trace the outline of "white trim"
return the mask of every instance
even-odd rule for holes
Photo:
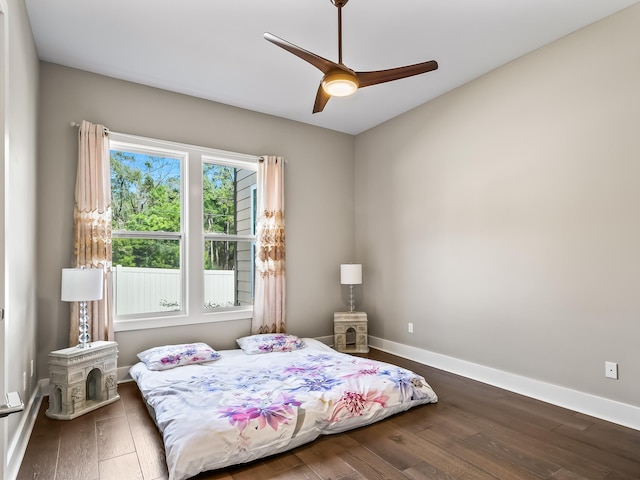
[[[426,350],[370,336],[368,345],[383,351],[436,368],[472,379],[578,412],[631,428],[640,431],[640,407],[635,406],[533,379],[440,354]]]
[[[136,139],[136,137],[120,134],[110,133],[109,145],[110,157],[113,151],[157,157],[178,161],[180,181],[180,230],[171,232],[157,231],[140,231],[112,230],[112,239],[132,239],[169,240],[178,242],[180,257],[179,265],[180,277],[180,310],[176,312],[171,312],[166,315],[167,318],[178,315],[185,315],[189,313],[186,303],[188,283],[184,272],[188,272],[188,252],[186,244],[188,237],[188,205],[186,191],[190,188],[188,170],[190,156],[186,149],[178,150],[167,148],[172,145],[167,142],[163,143],[155,141],[143,142],[135,143],[127,141],[129,138]],[[129,315],[118,315],[118,288],[114,288],[113,296],[114,320],[114,332],[117,324],[130,318],[135,319],[148,319],[157,312],[146,312]],[[112,266],[112,271],[117,285],[118,264]],[[117,140],[118,136],[123,137],[125,140]]]
[[[42,390],[45,385],[48,390],[48,379],[39,381],[37,386],[34,390],[24,411],[21,415],[21,419],[13,439],[7,450],[7,462],[4,479],[16,479],[26,451],[40,408],[43,399]]]
[[[229,165],[239,165],[247,169],[247,163],[256,165],[260,158],[259,156],[228,151],[206,147],[159,139],[130,134],[114,132],[110,131],[109,135],[110,139],[121,144],[138,145],[142,143],[150,146],[168,151],[177,150],[197,151],[207,158],[208,163],[216,163],[220,162]]]
[[[0,0],[0,60],[1,64],[0,71],[1,78],[0,83],[0,204],[0,266],[0,315],[0,345],[2,349],[0,361],[0,398],[4,398],[5,393],[9,390],[8,377],[8,369],[9,362],[7,344],[8,312],[11,312],[10,298],[7,294],[8,288],[6,261],[7,256],[6,239],[8,235],[7,214],[10,210],[10,200],[7,194],[7,182],[8,182],[10,125],[9,116],[10,89],[9,84],[10,79],[9,70],[10,57],[9,46],[9,15],[7,2]],[[12,456],[9,451],[12,447],[8,445],[9,437],[9,428],[8,421],[0,421],[0,477],[10,479],[15,478],[17,474],[12,466]],[[17,430],[14,435],[14,440],[20,438],[21,431]]]
[[[140,330],[152,328],[156,328],[182,326],[195,324],[225,322],[226,321],[251,320],[253,316],[253,305],[246,307],[237,307],[227,310],[219,310],[189,315],[183,314],[142,318],[118,319],[114,321],[114,332]]]
[[[117,383],[119,384],[121,383],[125,383],[133,381],[133,380],[129,373],[131,366],[125,366],[123,367],[118,367],[117,370]]]
[[[327,335],[329,336],[317,337],[313,337],[317,340],[329,346],[333,347],[334,337],[333,335]]]

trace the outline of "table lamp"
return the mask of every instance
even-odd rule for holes
[[[354,313],[355,311],[353,289],[354,285],[362,284],[362,264],[341,264],[341,284],[345,285],[349,285],[349,313]]]
[[[98,300],[102,299],[103,295],[103,272],[102,268],[92,269],[83,268],[68,268],[62,269],[61,301],[79,302],[79,343],[78,348],[83,349],[90,347],[90,337],[88,323],[87,301]]]

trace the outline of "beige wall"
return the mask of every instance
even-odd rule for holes
[[[41,63],[40,90],[41,100],[40,117],[38,185],[39,265],[38,304],[39,325],[38,366],[46,373],[48,352],[67,346],[69,306],[60,301],[60,270],[71,265],[73,196],[77,161],[77,130],[68,124],[73,121],[87,120],[105,125],[113,131],[256,155],[267,154],[283,155],[286,159],[285,186],[287,226],[287,320],[289,332],[303,336],[319,337],[332,334],[332,312],[342,308],[339,281],[339,264],[353,259],[355,245],[353,225],[354,140],[352,136],[144,86],[105,77],[48,63]],[[149,346],[195,340],[207,341],[215,348],[233,348],[235,339],[249,333],[250,321],[234,321],[172,328],[120,332],[115,335],[119,345],[119,367],[130,365],[136,361],[136,353]]]
[[[19,391],[26,405],[34,399],[37,392],[37,371],[31,376],[31,360],[36,358],[36,227],[35,223],[36,209],[36,134],[38,79],[38,61],[23,1],[17,0],[2,1],[2,15],[4,40],[2,46],[7,46],[1,70],[5,76],[2,81],[6,89],[5,118],[5,181],[4,198],[0,199],[5,210],[5,259],[5,276],[0,283],[5,290],[5,301],[6,315],[0,326],[4,331],[4,344],[1,351],[4,356],[5,380],[2,391]],[[17,472],[16,458],[21,455],[20,449],[28,439],[21,425],[24,414],[15,414],[2,420],[4,440],[3,466],[0,470],[0,477],[9,478]],[[26,375],[26,390],[23,386],[23,375]]]
[[[640,4],[522,58],[357,137],[356,142],[356,252],[364,267],[365,310],[369,312],[370,332],[374,336],[640,407],[640,180],[640,55]],[[620,380],[609,380],[604,376],[604,361],[619,362]],[[415,334],[407,334],[407,322],[413,322]]]

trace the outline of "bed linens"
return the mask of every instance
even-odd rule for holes
[[[309,442],[321,435],[341,432],[372,423],[420,404],[436,402],[437,396],[422,376],[397,366],[340,353],[316,340],[305,338],[306,348],[289,352],[276,352],[259,355],[246,355],[240,349],[220,351],[220,358],[214,362],[181,366],[169,370],[151,371],[141,361],[130,369],[131,376],[137,382],[143,397],[155,415],[154,419],[163,437],[170,480],[182,480],[202,472],[246,462],[288,450]]]

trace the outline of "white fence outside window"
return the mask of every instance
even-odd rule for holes
[[[119,315],[171,311],[180,309],[181,275],[180,270],[174,269],[123,267],[119,265],[112,269],[115,310],[115,314]],[[233,306],[235,299],[235,272],[231,270],[206,270],[204,274],[205,299],[215,299],[216,306]]]

